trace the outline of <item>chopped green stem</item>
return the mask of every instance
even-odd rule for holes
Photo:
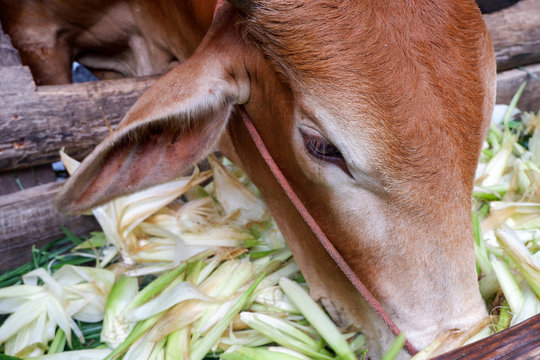
[[[187,360],[183,355],[188,352],[189,343],[188,338],[188,328],[184,328],[171,333],[167,338],[167,343],[165,355],[166,360]]]
[[[56,332],[55,336],[51,344],[47,353],[48,354],[53,354],[58,353],[63,351],[65,347],[67,341],[66,336],[63,330],[59,328],[58,328]]]
[[[247,312],[243,312],[240,317],[241,320],[252,328],[258,331],[270,339],[282,346],[295,350],[308,356],[314,359],[333,359],[330,353],[325,350],[321,351],[321,347],[319,343],[295,327],[283,320],[266,315]]]
[[[0,288],[17,284],[21,282],[20,276],[21,276],[35,269],[45,266],[55,259],[50,269],[54,272],[64,265],[68,264],[75,265],[79,265],[93,262],[95,260],[90,257],[84,257],[68,253],[75,245],[69,238],[65,237],[51,242],[40,249],[34,248],[32,250],[32,260],[28,263],[24,264],[17,268],[0,275]]]
[[[166,287],[176,278],[182,274],[186,269],[186,263],[184,262],[178,266],[174,269],[160,276],[153,281],[140,291],[137,295],[128,306],[125,311],[126,313],[138,307],[147,301],[161,291]],[[197,255],[193,260],[199,260],[205,258],[211,254],[212,250],[207,250]]]
[[[492,266],[499,281],[499,283],[504,294],[512,311],[517,314],[520,311],[524,301],[523,295],[515,279],[511,273],[509,268],[506,263],[495,258],[494,254],[490,255],[491,259]]]
[[[477,264],[480,268],[482,273],[485,275],[491,273],[492,269],[485,243],[480,226],[479,220],[477,214],[473,211],[471,215],[472,220],[473,230],[473,234],[475,242],[475,251]]]
[[[220,356],[220,359],[225,360],[254,360],[253,358],[237,353],[225,353]]]
[[[518,90],[513,97],[510,103],[507,111],[504,117],[504,127],[506,132],[510,131],[509,130],[509,124],[510,118],[514,109],[515,109],[527,83],[526,81],[522,83],[522,84]]]
[[[475,188],[475,191],[473,193],[473,197],[480,200],[492,201],[497,200],[501,200],[506,193],[507,193],[509,188],[509,184],[496,184],[494,185],[488,186],[480,188]]]
[[[191,360],[199,360],[203,359],[205,355],[217,341],[221,335],[227,328],[236,315],[246,306],[251,295],[264,277],[264,274],[257,279],[235,303],[223,317],[223,318],[219,320],[205,336],[197,341],[192,347]]]
[[[507,300],[504,300],[502,304],[501,304],[499,316],[497,323],[494,327],[495,327],[495,332],[499,332],[506,329],[510,326],[510,321],[511,323],[512,316]]]
[[[286,278],[282,278],[279,283],[281,288],[291,301],[301,312],[322,337],[342,360],[356,360],[356,357],[350,348],[347,342],[339,330],[326,314],[300,285],[293,281]]]
[[[204,263],[202,260],[192,262],[188,262],[187,267],[187,281],[193,284],[195,284],[200,273],[203,267]]]
[[[148,319],[138,322],[124,341],[107,356],[104,360],[109,360],[114,359],[123,353],[141,336],[149,330],[152,326],[156,324],[158,320],[162,317],[165,312],[164,311]]]
[[[387,351],[383,357],[382,360],[394,360],[398,355],[401,350],[402,350],[406,340],[404,333],[400,333],[395,339],[391,346]]]
[[[78,245],[82,243],[82,240],[76,236],[67,228],[62,225],[60,225],[62,230],[68,239],[74,243],[76,245]]]
[[[262,251],[250,252],[249,254],[250,260],[254,260],[262,258],[272,254],[276,252],[278,250],[274,249],[272,250]]]

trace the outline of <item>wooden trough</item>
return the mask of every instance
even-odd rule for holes
[[[108,134],[108,122],[114,128],[137,98],[153,83],[157,77],[135,78],[101,81],[59,86],[36,86],[29,68],[23,65],[7,34],[3,33],[0,25],[0,255],[0,272],[29,261],[32,245],[40,246],[53,240],[64,236],[62,226],[68,228],[77,236],[99,228],[92,217],[67,216],[59,213],[53,206],[53,200],[61,185],[57,180],[49,164],[59,159],[58,152],[63,146],[67,153],[81,160]],[[540,0],[523,0],[516,5],[502,11],[484,16],[495,46],[499,74],[497,78],[497,103],[508,104],[519,87],[524,81],[528,82],[518,106],[522,110],[538,112],[540,108]],[[540,358],[540,316],[536,316],[522,324],[480,342],[444,355],[438,359],[507,359]],[[516,341],[521,345],[516,350]]]

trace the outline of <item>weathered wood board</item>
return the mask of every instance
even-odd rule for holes
[[[524,81],[528,81],[523,93],[517,105],[520,110],[525,111],[531,111],[536,112],[540,111],[540,64],[536,64],[523,67],[520,69],[507,70],[498,74],[497,79],[497,90],[496,103],[501,104],[509,104],[515,93]]]
[[[127,110],[152,82],[154,78],[136,78],[132,79],[115,80],[60,86],[41,86],[36,90],[22,84],[18,92],[0,92],[0,158],[0,169],[5,170],[28,167],[52,162],[58,160],[58,152],[62,147],[66,147],[66,152],[79,159],[86,155],[107,135],[108,131],[105,118],[113,125],[117,125]],[[509,70],[498,75],[497,103],[508,103],[523,81],[528,79],[529,83],[518,106],[524,110],[538,111],[540,107],[540,81],[529,76],[527,72],[520,70]],[[28,79],[29,73],[22,71],[18,67],[12,72],[7,72],[10,77],[17,79],[24,84],[20,79],[24,78]],[[540,79],[540,64],[526,67],[528,72]],[[5,70],[13,68],[0,68],[0,80]]]
[[[0,262],[0,272],[12,268],[30,260],[32,245],[41,246],[51,241],[65,236],[60,226],[65,226],[77,235],[85,234],[94,229],[98,229],[98,225],[92,216],[68,216],[60,214],[55,208],[52,200],[62,184],[58,183],[49,183],[0,197],[0,252],[2,256]]]
[[[140,78],[106,81],[60,86],[42,86],[34,90],[25,84],[22,78],[28,79],[29,73],[22,71],[18,68],[0,68],[0,80],[6,72],[10,78],[18,79],[22,84],[19,92],[0,92],[0,158],[0,169],[5,170],[28,167],[52,162],[58,160],[58,152],[63,146],[69,154],[80,159],[87,154],[107,135],[108,131],[105,118],[113,125],[117,125],[127,110],[152,82],[155,78]],[[511,70],[498,74],[497,103],[508,103],[523,81],[528,79],[529,83],[518,106],[524,110],[538,111],[540,107],[540,65],[532,65],[524,68],[530,73],[520,70]],[[533,74],[537,79],[532,78],[528,74]],[[17,69],[12,72],[5,69]]]
[[[514,5],[501,11],[490,14],[484,15],[485,22],[491,35],[495,51],[498,70],[500,71],[534,63],[540,63],[540,0],[522,0]]]
[[[517,325],[479,341],[434,358],[432,360],[511,360],[540,359],[540,314],[539,314]]]
[[[0,195],[9,194],[22,190],[56,181],[56,175],[50,165],[46,164],[26,169],[0,172]]]
[[[107,121],[116,126],[129,108],[154,80],[154,78],[135,78],[56,86],[35,86],[28,68],[27,67],[0,67],[0,131],[0,170],[8,170],[50,163],[58,159],[58,152],[63,146],[69,154],[79,158],[85,157],[108,133]]]

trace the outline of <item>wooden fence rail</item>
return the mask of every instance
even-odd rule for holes
[[[483,16],[492,38],[499,71],[510,69],[520,66],[536,63],[540,63],[540,1],[536,0],[520,0],[522,1],[504,10]]]
[[[155,79],[155,77],[112,80],[57,86],[44,86],[34,87],[30,72],[27,67],[0,67],[0,79],[8,80],[0,82],[0,155],[0,169],[10,170],[38,165],[57,161],[60,147],[65,147],[67,152],[79,158],[85,157],[108,133],[107,122],[114,126],[118,124],[126,112]]]

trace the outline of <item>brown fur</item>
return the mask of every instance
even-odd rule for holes
[[[71,82],[71,64],[75,60],[86,66],[102,78],[110,78],[162,74],[189,57],[200,43],[211,22],[216,0],[177,1],[159,0],[75,0],[71,1],[59,0],[38,1],[34,0],[0,0],[0,20],[5,31],[9,34],[14,45],[18,49],[24,64],[30,66],[37,84],[63,84]]]
[[[119,195],[170,179],[213,148],[234,104],[243,104],[280,167],[323,230],[413,343],[421,348],[447,329],[465,330],[486,314],[477,287],[470,216],[470,199],[476,162],[493,106],[495,66],[489,38],[479,12],[472,0],[432,1],[401,0],[397,1],[255,0],[243,6],[244,16],[225,5],[192,58],[158,81],[129,112],[115,135],[110,136],[82,165],[61,194],[58,202],[63,210],[80,211]],[[262,192],[313,292],[343,326],[360,327],[369,339],[374,359],[382,353],[392,338],[376,316],[370,312],[294,210],[260,158],[240,121],[233,112],[219,146],[244,168]],[[307,152],[298,132],[306,125],[340,147],[354,180],[332,165],[314,159]],[[161,47],[174,54],[176,40],[165,38],[170,25],[153,22]],[[149,122],[159,127],[148,134]],[[177,8],[192,10],[185,3]],[[186,127],[192,135],[184,139]]]

